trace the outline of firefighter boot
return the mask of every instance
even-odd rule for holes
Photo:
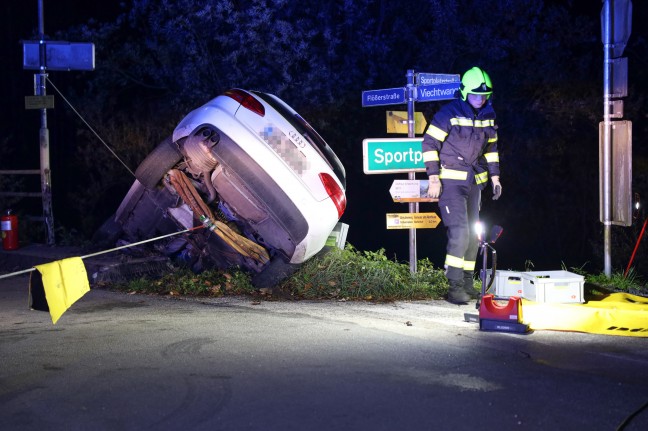
[[[448,302],[455,304],[465,304],[471,299],[464,289],[464,284],[463,280],[449,280],[448,299],[447,297]]]
[[[464,271],[463,288],[467,294],[472,298],[470,299],[476,299],[479,297],[479,293],[477,291],[474,287],[473,275],[471,271]]]

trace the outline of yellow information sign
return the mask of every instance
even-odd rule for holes
[[[386,221],[387,229],[409,229],[432,228],[436,228],[441,221],[439,217],[436,213],[432,212],[430,213],[390,213],[386,214]]]
[[[387,133],[391,133],[408,134],[408,115],[407,111],[386,111]],[[422,112],[415,112],[414,116],[415,134],[423,134],[426,126],[426,121]]]

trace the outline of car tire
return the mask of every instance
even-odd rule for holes
[[[135,177],[148,189],[154,189],[159,182],[166,173],[182,159],[182,155],[170,136],[169,136],[158,145],[139,165],[135,173]]]
[[[302,266],[299,264],[292,264],[285,261],[281,256],[274,256],[266,267],[259,273],[258,273],[251,278],[251,283],[257,288],[271,288],[287,278],[297,271]]]

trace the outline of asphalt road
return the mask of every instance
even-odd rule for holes
[[[385,304],[342,302],[268,302],[246,298],[192,299],[135,295],[92,289],[53,325],[48,313],[28,309],[28,276],[0,279],[0,429],[7,430],[470,430],[613,430],[648,401],[648,339],[538,330],[527,335],[478,331],[478,324],[463,322],[463,312],[474,312],[474,305],[457,307],[442,301],[404,302]],[[623,430],[648,430],[648,411],[642,409]]]

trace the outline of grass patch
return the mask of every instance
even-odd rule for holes
[[[228,271],[212,270],[196,274],[185,268],[179,267],[159,278],[144,277],[115,285],[118,290],[135,293],[213,297],[232,295],[245,295],[275,299],[325,299],[382,301],[442,299],[447,295],[448,285],[443,269],[437,268],[426,258],[417,261],[417,273],[411,274],[408,261],[404,263],[387,257],[383,248],[377,251],[361,251],[348,244],[344,250],[335,248],[306,262],[297,272],[273,288],[256,289],[251,283],[249,273],[234,268]],[[648,289],[642,285],[640,277],[632,270],[626,278],[622,273],[614,273],[609,279],[605,274],[593,275],[587,273],[581,268],[568,269],[585,277],[585,295],[588,300],[599,299],[612,292],[626,292],[648,297]],[[480,280],[475,280],[475,287],[478,291],[481,285]]]
[[[626,276],[621,272],[615,272],[609,277],[602,273],[597,275],[585,275],[585,279],[586,283],[591,285],[594,291],[601,291],[601,293],[611,292],[622,292],[645,296],[648,296],[648,290],[643,284],[640,277],[631,269]]]
[[[418,260],[417,273],[411,274],[409,264],[390,259],[385,254],[384,248],[377,251],[358,251],[350,245],[343,250],[334,248],[320,258],[312,259],[302,266],[298,272],[277,287],[283,292],[297,298],[312,299],[326,299],[335,298],[353,300],[371,300],[384,301],[422,299],[441,299],[447,292],[448,285],[443,270],[435,268],[428,259]]]
[[[242,295],[263,296],[269,298],[368,300],[385,301],[416,299],[442,299],[447,292],[448,285],[442,269],[435,268],[428,259],[418,260],[417,274],[410,274],[409,263],[403,263],[387,258],[384,249],[376,251],[359,251],[349,245],[343,250],[333,247],[329,252],[311,259],[289,278],[271,289],[257,289],[250,283],[250,275],[242,270],[234,269],[227,271],[212,270],[196,274],[185,268],[180,267],[160,278],[143,277],[115,285],[116,289],[131,293],[136,293],[217,297],[227,295]]]
[[[648,296],[648,290],[642,280],[642,278],[632,267],[626,275],[624,272],[614,272],[608,277],[605,273],[593,274],[588,273],[582,268],[586,266],[566,268],[563,263],[562,269],[568,271],[584,276],[585,285],[584,287],[586,299],[599,299],[613,292],[621,292],[644,296]]]
[[[174,271],[159,278],[142,277],[123,283],[116,284],[114,287],[118,290],[134,293],[140,293],[179,296],[194,296],[217,297],[229,294],[238,295],[252,294],[256,291],[250,281],[250,276],[245,272],[235,269],[228,271],[211,270],[196,274],[184,267],[179,267]]]

